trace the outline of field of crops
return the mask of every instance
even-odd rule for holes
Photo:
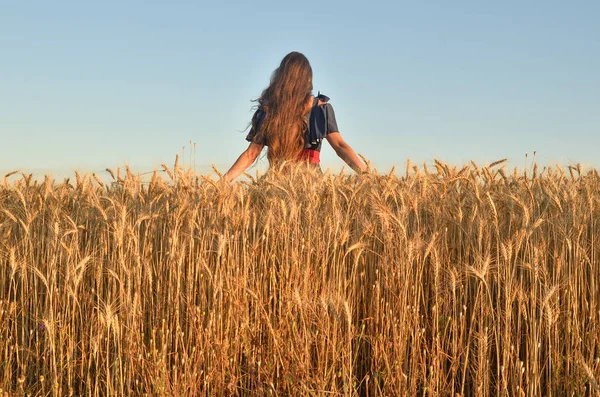
[[[461,169],[437,162],[434,168],[408,166],[398,174],[320,175],[306,169],[290,169],[232,185],[168,168],[146,184],[129,172],[109,183],[85,174],[72,181],[36,181],[28,175],[9,175],[0,186],[0,395],[104,396],[109,395],[186,396],[206,395],[525,396],[597,396],[600,373],[600,178],[595,170],[548,168],[512,172],[495,163],[485,168],[472,164]]]

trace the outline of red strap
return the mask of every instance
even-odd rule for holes
[[[320,152],[316,150],[308,149],[303,149],[299,156],[298,160],[301,161],[306,161],[312,164],[319,164],[320,162]]]

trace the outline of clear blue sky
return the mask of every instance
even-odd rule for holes
[[[305,53],[314,68],[314,88],[331,97],[343,138],[381,170],[404,165],[408,157],[418,163],[436,158],[459,165],[472,159],[481,163],[507,157],[518,167],[525,163],[525,153],[537,152],[537,158],[543,164],[579,162],[599,166],[600,128],[600,1],[466,1],[380,2],[322,1],[301,3],[257,0],[228,2],[174,1],[0,1],[0,172],[15,169],[61,173],[76,169],[92,171],[129,163],[137,171],[151,170],[162,162],[172,163],[176,153],[191,141],[198,143],[197,163],[202,171],[212,163],[225,170],[246,147],[243,131],[252,115],[250,100],[258,96],[284,54],[294,50]],[[343,165],[328,146],[322,154],[324,167]]]

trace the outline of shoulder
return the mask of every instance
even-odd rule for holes
[[[265,119],[266,117],[266,110],[261,107],[259,107],[254,113],[251,120],[251,124],[253,128],[258,129]]]
[[[262,107],[258,107],[260,108],[257,108],[255,112],[254,111],[253,119],[258,118],[263,118],[266,114],[266,110]]]
[[[330,99],[329,97],[319,92],[317,96],[315,98],[317,101],[316,105],[319,107],[328,105],[331,106],[329,103]]]
[[[316,115],[321,115],[326,117],[330,114],[334,113],[333,107],[330,102],[330,98],[327,96],[320,93],[316,96],[315,95],[313,110],[312,108],[312,113]]]

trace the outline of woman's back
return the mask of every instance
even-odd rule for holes
[[[299,155],[298,160],[305,160],[314,163],[319,163],[322,141],[331,133],[339,132],[335,115],[332,105],[328,103],[330,98],[319,93],[319,95],[311,100],[312,104],[306,115],[306,127],[302,132],[304,143],[302,150]],[[262,131],[264,121],[268,116],[268,111],[261,107],[258,108],[253,116],[252,127],[246,138],[247,141],[262,145],[269,146],[268,135]]]

